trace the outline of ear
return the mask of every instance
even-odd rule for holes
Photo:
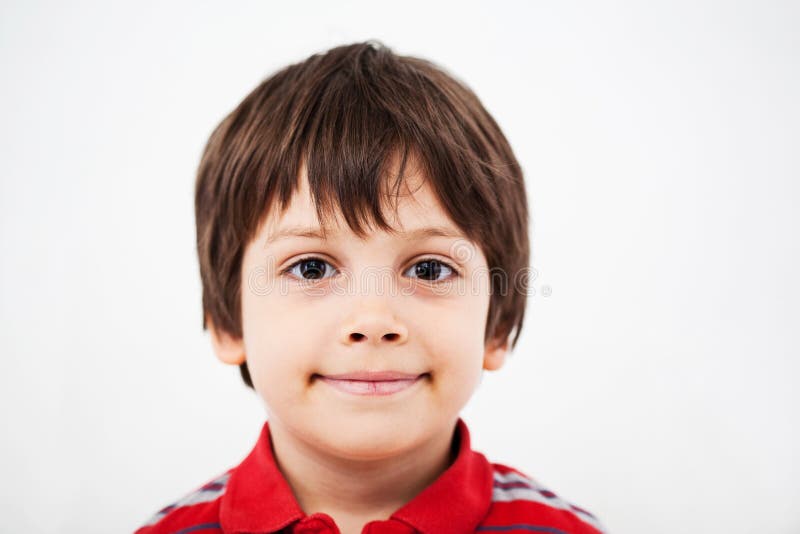
[[[211,338],[213,349],[218,359],[224,363],[232,365],[239,365],[245,362],[246,358],[244,347],[243,339],[234,337],[226,332],[218,331],[215,327],[210,317],[207,317],[206,321]]]
[[[504,363],[509,350],[509,344],[508,340],[490,340],[486,345],[483,361],[483,369],[488,370],[497,370],[501,368]]]

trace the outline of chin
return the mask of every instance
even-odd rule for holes
[[[352,425],[339,425],[339,431],[321,437],[326,443],[329,448],[336,449],[337,456],[361,460],[376,460],[394,456],[413,448],[417,439],[407,426],[398,424],[386,417],[384,421],[373,423],[366,421],[354,421]]]

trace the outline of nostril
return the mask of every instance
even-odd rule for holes
[[[389,333],[382,336],[385,340],[394,341],[400,338],[399,334],[395,333]],[[360,333],[355,332],[350,334],[351,340],[356,341],[360,341],[366,337],[365,335]]]

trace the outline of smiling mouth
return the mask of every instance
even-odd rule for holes
[[[406,374],[404,378],[380,379],[367,380],[361,379],[353,379],[351,375],[315,375],[316,378],[338,390],[349,394],[367,396],[382,396],[395,394],[407,389],[429,376],[429,372],[415,376]],[[345,378],[339,378],[339,376],[345,376]],[[398,375],[394,374],[393,377]]]

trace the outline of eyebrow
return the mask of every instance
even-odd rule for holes
[[[323,228],[315,227],[291,226],[277,231],[269,236],[266,240],[264,246],[266,247],[280,240],[292,237],[296,237],[314,239],[324,239],[333,235],[337,235],[337,232],[328,231],[326,236],[323,232]],[[439,237],[462,238],[466,237],[462,233],[454,229],[444,226],[421,227],[407,232],[399,232],[398,234],[407,240],[414,240],[432,237]]]

